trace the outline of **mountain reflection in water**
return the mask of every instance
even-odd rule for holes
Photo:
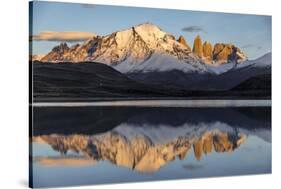
[[[197,163],[208,157],[213,158],[211,154],[230,154],[230,156],[222,156],[225,162],[229,158],[229,165],[233,164],[229,157],[245,144],[244,150],[254,145],[254,141],[259,141],[259,146],[270,146],[265,148],[270,154],[261,154],[260,158],[266,167],[263,164],[261,173],[271,172],[271,108],[262,107],[242,108],[152,108],[130,107],[120,107],[48,108],[34,108],[34,134],[32,138],[33,146],[33,165],[40,165],[40,171],[62,166],[67,167],[76,167],[77,172],[83,166],[93,167],[91,171],[98,173],[98,169],[93,168],[100,162],[108,162],[115,167],[125,168],[140,173],[161,173],[162,168],[172,162],[185,161],[192,155]],[[53,153],[41,152],[40,145],[46,145],[52,148]],[[240,173],[259,173],[257,166],[252,169],[244,167],[248,171],[240,171]],[[182,167],[191,171],[196,171],[193,165],[182,165]],[[246,150],[242,158],[249,158],[253,152]],[[90,180],[76,183],[82,184],[91,183]],[[131,181],[138,180],[138,176],[134,175]],[[243,169],[243,161],[241,161],[241,169]],[[184,174],[177,177],[184,178]],[[213,176],[220,175],[214,172]],[[212,177],[212,172],[207,174]],[[42,185],[38,180],[38,186]],[[201,168],[201,165],[194,165]],[[164,178],[169,178],[166,174]]]
[[[108,160],[114,164],[119,166],[123,166],[142,172],[152,172],[157,171],[160,167],[173,160],[177,157],[181,160],[185,158],[189,150],[193,149],[197,160],[199,160],[203,154],[211,153],[214,148],[214,152],[231,152],[240,146],[246,139],[246,135],[236,130],[232,130],[223,132],[218,129],[211,129],[203,128],[199,126],[190,128],[184,127],[176,128],[178,135],[162,143],[154,140],[158,139],[148,137],[144,132],[129,130],[131,136],[127,136],[121,133],[123,129],[128,132],[127,128],[118,127],[116,130],[110,131],[104,134],[88,136],[84,135],[71,135],[67,136],[61,135],[46,135],[35,137],[34,136],[33,141],[38,141],[45,142],[52,146],[53,149],[60,152],[64,157],[70,149],[71,150],[86,157],[90,158],[94,161],[104,160]],[[175,128],[164,127],[160,127],[159,131],[169,132]],[[48,163],[52,164],[59,159],[50,158]],[[38,161],[46,161],[46,158],[40,159],[39,157]],[[149,133],[157,137],[158,133]],[[74,163],[81,163],[81,161],[72,161]],[[59,162],[64,163],[61,159]],[[224,130],[228,130],[228,128],[224,128]],[[151,132],[157,132],[157,130]],[[182,132],[186,130],[186,133]],[[64,161],[70,161],[66,159]]]

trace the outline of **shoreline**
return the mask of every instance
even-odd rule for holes
[[[272,100],[224,100],[226,99],[218,100],[180,100],[152,100],[154,99],[146,100],[136,99],[134,100],[124,100],[120,101],[116,100],[100,101],[93,101],[73,102],[69,101],[61,102],[36,102],[30,103],[30,106],[35,107],[92,107],[96,106],[99,107],[103,106],[106,107],[144,107],[200,107],[272,107]]]

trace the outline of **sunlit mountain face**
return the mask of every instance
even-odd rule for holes
[[[148,180],[153,179],[185,178],[202,177],[210,175],[219,176],[246,174],[266,173],[271,172],[271,109],[266,107],[240,108],[184,108],[128,107],[59,107],[45,108],[36,107],[34,114],[34,134],[32,138],[33,154],[33,172],[40,176],[36,182],[44,186],[42,179],[48,179],[48,184],[60,185],[59,179],[46,177],[40,173],[55,171],[63,184],[74,184],[67,180],[71,177],[77,177],[78,181],[73,182],[77,184]],[[104,170],[109,174],[102,177],[97,175],[104,174]],[[67,174],[59,174],[67,170],[72,170]],[[241,164],[237,169],[237,160]],[[216,167],[215,172],[210,171]],[[255,158],[249,160],[250,156]]]
[[[223,64],[233,62],[243,62],[247,60],[247,56],[239,48],[232,44],[216,43],[213,48],[211,42],[205,41],[204,45],[199,34],[194,40],[193,48],[192,50],[186,42],[183,36],[179,36],[178,40],[174,35],[164,31],[157,25],[150,23],[142,23],[119,31],[115,31],[108,35],[102,36],[94,36],[82,44],[76,44],[70,47],[65,43],[56,46],[46,55],[40,59],[36,57],[31,60],[39,60],[43,62],[50,62],[54,63],[67,62],[74,62],[74,63],[86,61],[93,62],[99,62],[113,66],[121,64],[117,69],[124,72],[132,70],[125,67],[132,67],[132,64],[137,63],[141,63],[151,58],[151,56],[157,57],[165,55],[177,63],[185,63],[204,70],[204,66],[200,65],[201,63],[206,64]]]

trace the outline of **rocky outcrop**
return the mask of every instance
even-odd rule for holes
[[[40,54],[36,54],[38,55],[31,55],[29,58],[29,60],[33,62],[36,61],[41,61],[41,59],[46,55]]]
[[[181,34],[177,41],[185,47],[190,51],[191,51],[191,50],[190,46],[186,43],[185,39]]]
[[[232,62],[235,63],[243,62],[243,61],[247,60],[247,58],[245,54],[237,47],[232,44],[216,43],[213,50],[213,60],[220,64]]]
[[[203,56],[203,47],[201,38],[198,34],[194,40],[193,49],[193,53],[199,57],[202,58]]]
[[[205,41],[203,45],[203,56],[205,60],[205,63],[209,64],[212,63],[213,59],[213,49],[211,43],[207,41]]]
[[[61,44],[53,48],[51,52],[44,56],[41,60],[41,61],[46,62],[54,62],[52,63],[61,62],[78,62],[84,60],[94,51],[98,41],[99,41],[100,37],[98,36],[96,36],[91,39],[87,41],[82,45],[78,44],[76,44],[70,47],[65,43],[61,43]]]
[[[41,61],[46,62],[50,61],[53,62],[65,61],[65,56],[69,51],[70,49],[66,43],[62,43],[59,45],[54,47],[50,53],[49,53],[41,59]]]

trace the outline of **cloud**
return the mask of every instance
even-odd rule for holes
[[[182,168],[189,170],[195,170],[203,168],[203,165],[197,164],[187,164],[182,166],[184,167]]]
[[[84,8],[90,8],[91,9],[96,7],[96,5],[94,4],[81,4],[81,7]]]
[[[85,32],[74,31],[60,32],[48,31],[44,31],[42,32],[41,32],[37,35],[32,36],[32,40],[37,41],[52,41],[63,42],[61,41],[68,42],[73,42],[84,41],[89,39],[96,35],[95,33]]]
[[[262,48],[262,46],[257,45],[259,46],[252,44],[247,44],[243,46],[240,48],[247,49],[252,49],[261,50]]]
[[[206,32],[202,27],[193,25],[194,26],[189,26],[182,28],[182,31],[189,32],[189,33],[196,32],[201,32],[206,33]]]

